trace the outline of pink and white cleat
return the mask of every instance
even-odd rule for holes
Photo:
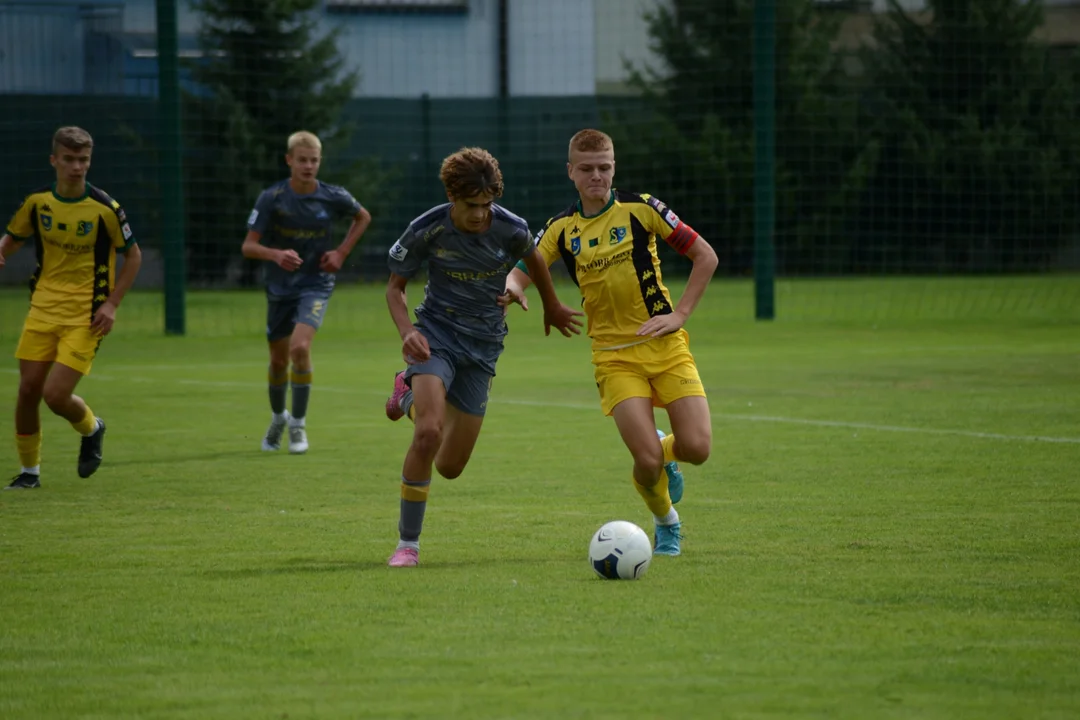
[[[418,566],[418,552],[415,548],[405,547],[403,548],[398,548],[391,557],[388,562],[388,567],[414,567]]]
[[[401,407],[401,401],[403,397],[409,389],[404,379],[404,370],[395,375],[394,387],[391,396],[387,399],[385,407],[386,416],[392,421],[396,421],[403,417],[405,414]]]

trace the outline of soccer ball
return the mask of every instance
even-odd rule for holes
[[[589,564],[600,577],[607,579],[637,579],[643,576],[651,563],[652,555],[652,546],[649,536],[638,525],[625,521],[611,521],[602,526],[593,536],[589,548]]]

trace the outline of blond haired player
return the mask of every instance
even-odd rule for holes
[[[570,140],[567,171],[580,196],[577,202],[551,219],[537,236],[537,247],[548,265],[561,258],[582,294],[592,345],[592,358],[603,412],[612,417],[634,460],[632,482],[655,518],[655,554],[680,555],[681,523],[673,504],[681,499],[684,483],[676,462],[705,463],[711,451],[711,418],[702,383],[683,327],[699,302],[717,266],[717,257],[712,247],[658,198],[612,189],[616,158],[610,136],[589,128],[578,133]],[[663,283],[656,243],[663,241],[694,263],[684,293],[676,304]],[[520,263],[508,277],[504,302],[526,303],[522,291],[531,281]],[[666,408],[673,433],[666,436],[655,427],[653,407]]]
[[[112,331],[118,306],[134,282],[141,263],[141,254],[122,207],[103,191],[86,182],[94,143],[89,133],[79,127],[61,127],[53,136],[50,162],[57,174],[55,183],[31,192],[14,214],[0,243],[0,266],[26,242],[32,242],[39,262],[30,283],[30,307],[15,354],[20,362],[20,380],[15,414],[16,442],[22,469],[6,489],[28,489],[40,487],[40,461],[42,441],[39,407],[43,398],[51,411],[67,420],[82,437],[77,465],[78,475],[86,479],[101,465],[105,424],[74,391],[82,377],[88,374],[104,336]],[[118,277],[115,272],[117,251],[126,257]]]
[[[346,189],[317,180],[323,146],[316,135],[301,130],[288,136],[286,159],[291,175],[262,192],[248,219],[248,231],[242,246],[243,257],[266,261],[267,326],[266,331],[270,357],[268,374],[269,394],[272,418],[261,444],[263,451],[278,451],[285,428],[289,430],[289,453],[302,454],[308,450],[306,419],[313,376],[311,346],[317,330],[321,327],[335,284],[335,276],[371,222],[371,215]],[[342,242],[335,246],[331,238],[333,222],[340,218],[351,218],[352,222]],[[293,411],[286,410],[286,394],[291,382]]]

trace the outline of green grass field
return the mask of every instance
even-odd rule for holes
[[[42,490],[0,493],[0,718],[939,718],[1080,718],[1080,278],[785,282],[778,287],[780,318],[773,323],[753,323],[748,283],[715,283],[688,328],[714,413],[714,456],[703,468],[686,468],[683,556],[657,559],[641,582],[607,582],[595,578],[585,559],[589,537],[607,519],[627,519],[649,528],[650,516],[629,482],[629,460],[612,422],[599,413],[586,340],[543,336],[539,308],[515,314],[484,431],[463,477],[433,482],[419,570],[391,571],[384,566],[396,540],[399,473],[411,426],[387,421],[381,408],[401,356],[379,287],[341,287],[317,341],[308,456],[266,455],[257,448],[268,419],[259,293],[190,294],[189,337],[162,338],[159,296],[132,295],[80,392],[109,423],[105,465],[88,481],[75,475],[76,435],[46,410]],[[0,367],[0,468],[17,471],[11,410],[18,378],[11,359]],[[0,292],[0,332],[10,357],[25,306],[24,292]]]

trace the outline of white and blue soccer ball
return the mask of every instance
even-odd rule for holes
[[[601,578],[631,580],[643,577],[651,562],[653,549],[650,538],[643,529],[633,523],[626,521],[612,521],[605,524],[593,535],[589,548],[589,564]]]

